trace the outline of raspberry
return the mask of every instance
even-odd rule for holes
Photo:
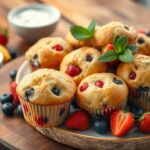
[[[54,49],[57,51],[62,51],[63,49],[64,48],[60,45],[59,44],[55,45],[51,48]]]
[[[104,82],[100,80],[98,81],[94,84],[98,87],[102,88],[104,84]]]
[[[88,87],[88,85],[89,84],[85,83],[80,86],[80,90],[81,92],[85,91]]]
[[[69,65],[68,69],[67,69],[66,73],[72,77],[76,76],[80,74],[81,70],[77,65]]]

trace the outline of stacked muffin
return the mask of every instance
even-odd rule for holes
[[[149,111],[150,109],[150,77],[150,57],[141,54],[148,54],[146,46],[143,51],[142,48],[138,47],[138,54],[134,55],[132,54],[133,46],[138,40],[136,30],[132,27],[119,22],[112,22],[105,25],[96,27],[92,29],[93,26],[89,26],[87,30],[91,35],[84,39],[78,39],[73,32],[68,32],[65,39],[59,38],[43,38],[30,48],[26,53],[26,58],[30,63],[34,72],[34,70],[39,69],[31,74],[24,77],[20,82],[18,86],[17,91],[24,109],[24,115],[27,121],[34,126],[47,127],[59,125],[63,122],[69,110],[70,102],[72,97],[76,96],[76,100],[80,107],[93,115],[108,114],[112,112],[113,110],[126,107],[126,103],[129,95],[130,102],[132,102],[137,106]],[[47,118],[44,125],[38,120],[37,116],[41,116],[43,118]],[[127,53],[128,57],[124,57],[124,53]],[[111,61],[108,62],[111,53]],[[116,45],[121,43],[121,47]],[[113,68],[117,68],[112,73]],[[41,68],[49,68],[47,69],[40,69]],[[61,71],[53,70],[57,69]],[[77,91],[75,90],[77,85]]]

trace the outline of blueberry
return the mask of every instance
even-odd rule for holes
[[[125,29],[128,30],[129,30],[129,27],[128,26],[124,26]]]
[[[144,112],[142,109],[135,107],[133,109],[132,107],[130,111],[134,114],[135,118],[135,119],[139,119],[142,115]]]
[[[86,61],[91,62],[93,59],[94,58],[90,55],[87,55],[86,57]]]
[[[11,70],[13,71],[10,71],[9,75],[12,80],[14,81],[16,77],[17,73],[17,71],[15,70]]]
[[[17,57],[17,52],[13,50],[10,50],[10,54],[12,58],[13,59]]]
[[[122,85],[124,83],[120,80],[115,78],[114,77],[113,82],[119,85]]]
[[[29,100],[33,95],[35,93],[34,88],[30,88],[26,90],[25,95],[26,100],[29,101]]]
[[[6,93],[2,95],[1,98],[1,103],[3,104],[7,102],[13,102],[13,98],[11,94],[7,93]]]
[[[108,132],[109,128],[109,124],[108,120],[103,117],[104,118],[97,119],[95,120],[94,125],[94,129],[96,132],[100,134],[104,134]]]
[[[17,109],[19,116],[23,117],[21,116],[23,116],[23,112],[21,104],[20,103],[17,107]]]
[[[144,44],[145,42],[143,38],[138,38],[137,41],[139,44]]]
[[[74,109],[79,109],[80,108],[77,103],[76,98],[74,97],[71,102],[71,106],[72,105]]]
[[[148,92],[149,91],[149,87],[143,87],[141,86],[135,90],[139,91],[137,92]]]
[[[4,114],[8,116],[12,116],[14,111],[14,104],[9,102],[6,102],[6,103],[2,105],[2,110]]]
[[[150,32],[149,30],[146,34],[149,38],[150,36]]]
[[[52,91],[55,95],[59,96],[60,92],[60,90],[56,87],[55,86],[52,90]]]

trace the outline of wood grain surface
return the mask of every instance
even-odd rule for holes
[[[88,24],[91,19],[95,19],[99,25],[105,24],[110,21],[121,21],[128,24],[135,26],[137,28],[143,28],[150,29],[150,20],[149,18],[150,10],[132,1],[128,0],[112,0],[114,1],[108,0],[74,0],[76,1],[70,0],[0,0],[0,28],[5,27],[10,28],[10,36],[8,46],[10,49],[14,49],[17,51],[18,55],[22,55],[31,45],[25,41],[20,37],[14,33],[8,25],[7,16],[8,13],[11,9],[20,5],[24,5],[36,2],[41,3],[51,4],[55,6],[60,9],[62,13],[62,17],[57,29],[51,36],[64,36],[70,25],[75,23],[84,25]],[[10,144],[20,149],[27,150],[41,149],[42,150],[69,150],[74,149],[61,144],[60,144],[48,139],[40,134],[34,129],[27,124],[24,120],[20,118],[15,114],[13,118],[5,117],[0,110],[0,138]],[[10,62],[0,69],[0,94],[2,94],[9,91],[9,86],[10,80],[8,75],[10,70],[16,69],[20,66],[24,59],[25,58],[22,57]]]

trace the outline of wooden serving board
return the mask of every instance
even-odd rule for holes
[[[91,125],[90,129],[89,129],[85,131],[75,131],[66,129],[64,125],[57,127],[45,128],[35,127],[38,131],[49,138],[61,143],[64,144],[77,148],[84,149],[95,149],[93,150],[100,149],[107,150],[111,148],[114,149],[118,149],[121,145],[121,149],[124,150],[128,149],[128,147],[132,147],[133,150],[136,150],[138,146],[139,149],[150,147],[150,134],[143,134],[138,131],[136,127],[135,127],[126,135],[122,137],[118,138],[112,135],[111,132],[106,133],[108,134],[103,135],[96,133]],[[16,81],[18,84],[20,80],[26,75],[30,73],[31,73],[31,69],[30,65],[28,61],[24,61],[20,68],[19,67],[17,78],[16,76]],[[75,110],[71,107],[70,111],[72,112]]]

